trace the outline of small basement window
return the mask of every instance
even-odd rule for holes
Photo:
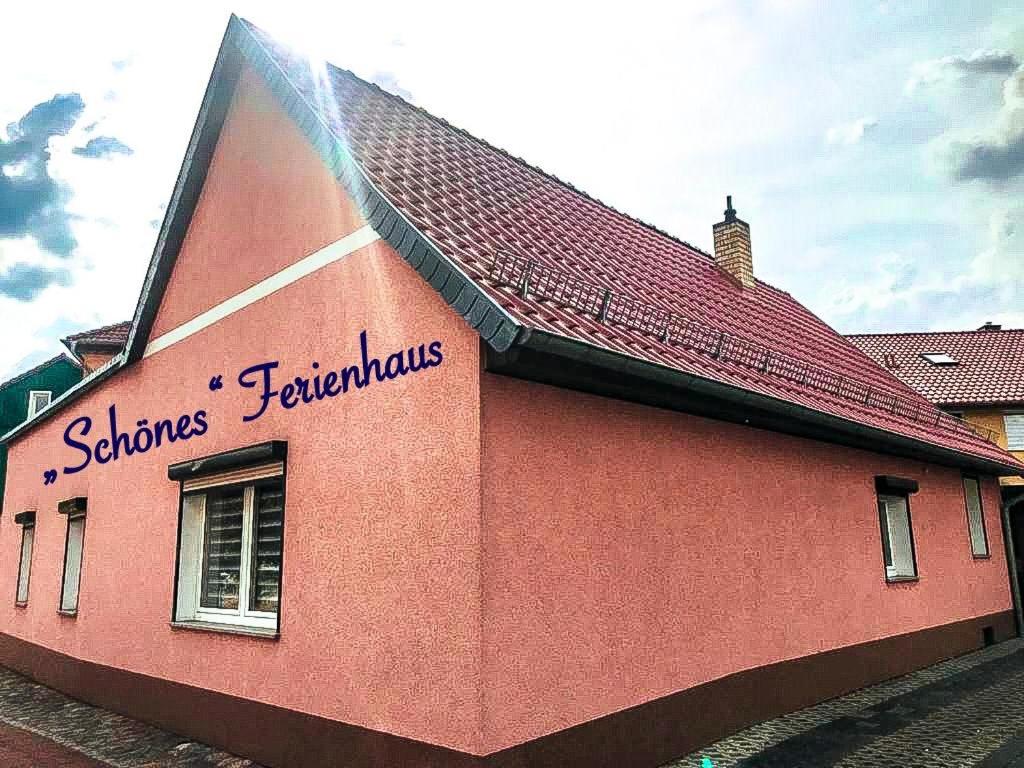
[[[945,353],[922,353],[920,356],[930,363],[942,366],[950,366],[957,365],[958,361],[951,356]]]
[[[223,460],[233,454],[223,454],[190,464],[208,470],[224,467],[223,471],[182,478],[182,489],[177,588],[174,621],[178,623],[217,628],[241,628],[261,634],[277,633],[281,585],[284,502],[284,460],[273,460],[236,468],[236,462]],[[252,449],[234,452],[236,459],[244,459]],[[182,465],[176,465],[168,474],[182,474]]]
[[[963,481],[968,521],[969,534],[973,556],[977,558],[988,558],[989,552],[979,482],[976,477],[964,476]]]
[[[67,523],[62,581],[59,610],[63,614],[76,615],[78,608],[87,502],[85,498],[79,497],[61,502],[58,507],[60,514],[67,515]]]
[[[52,391],[38,391],[34,390],[29,392],[27,415],[29,419],[49,405],[52,399]]]
[[[17,514],[14,519],[16,523],[22,526],[22,533],[18,574],[16,585],[16,605],[21,606],[27,605],[29,593],[31,562],[34,542],[35,520],[36,514],[33,510]]]

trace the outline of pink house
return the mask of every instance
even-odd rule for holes
[[[231,19],[122,353],[10,435],[10,465],[0,540],[0,662],[65,691],[275,766],[655,766],[745,725],[1017,634],[995,476],[1021,473],[1024,466],[971,426],[937,411],[785,293],[754,278],[749,228],[729,204],[710,255],[622,213],[340,69],[301,59],[243,21]]]

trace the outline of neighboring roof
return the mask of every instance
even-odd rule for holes
[[[70,365],[81,370],[81,365],[63,352],[53,357],[40,363],[32,368],[20,373],[9,379],[0,383],[0,391],[20,382],[38,373],[63,360]]]
[[[933,402],[944,406],[998,404],[1024,404],[1024,329],[980,330],[970,331],[878,334],[855,334],[847,338],[896,376]],[[949,354],[957,363],[937,365],[926,360],[923,354]]]
[[[640,375],[668,376],[679,385],[713,386],[737,403],[774,408],[788,418],[814,420],[831,428],[869,432],[877,451],[892,445],[930,446],[946,457],[968,457],[1015,472],[1024,469],[1014,458],[955,419],[937,412],[926,400],[894,378],[789,295],[765,283],[743,290],[701,250],[609,207],[553,177],[351,74],[329,65],[311,65],[247,23],[232,16],[151,261],[124,354],[124,365],[141,358],[164,290],[194,210],[242,63],[258,71],[329,167],[349,191],[374,229],[398,251],[496,351],[522,345],[600,359],[602,365],[620,365]]]
[[[77,354],[79,349],[85,348],[100,349],[113,349],[119,351],[127,342],[131,326],[131,321],[124,321],[86,331],[81,332],[67,336],[62,341],[73,353]]]

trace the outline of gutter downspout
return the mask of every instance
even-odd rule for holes
[[[1022,604],[1019,580],[1017,571],[1015,549],[1012,536],[1010,513],[1010,505],[1004,502],[1000,504],[1001,511],[1002,529],[1006,554],[1018,638],[1024,633],[1024,608]]]

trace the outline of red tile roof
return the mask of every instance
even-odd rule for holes
[[[123,347],[127,341],[132,321],[124,321],[90,330],[81,332],[67,336],[61,341],[73,351],[76,346],[110,346],[117,345]]]
[[[1019,463],[988,440],[937,414],[929,402],[899,381],[787,293],[759,280],[753,289],[742,289],[700,249],[608,206],[564,182],[339,68],[313,65],[246,22],[251,33],[307,104],[341,141],[384,197],[518,324],[791,403],[857,423],[1008,465]],[[716,344],[694,343],[694,338],[665,341],[663,331],[646,332],[625,322],[599,321],[596,311],[579,311],[571,301],[520,295],[514,284],[522,274],[504,266],[517,258],[555,271],[548,284],[567,276],[643,303],[692,324],[690,334],[723,333],[739,342],[737,354],[715,355]],[[806,370],[790,375],[763,371],[766,350]],[[824,388],[808,385],[822,371],[836,379]],[[565,298],[573,287],[548,293]]]
[[[850,335],[850,340],[893,374],[935,403],[946,406],[961,405],[1024,403],[1024,329],[942,332]],[[957,365],[934,365],[921,356],[925,353],[944,353],[957,360]]]

